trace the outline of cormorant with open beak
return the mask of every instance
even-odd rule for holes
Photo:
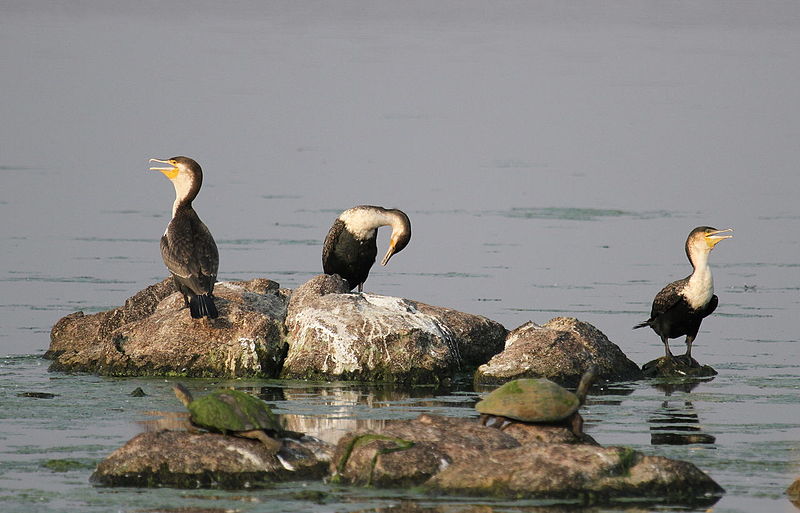
[[[174,185],[176,196],[172,210],[172,217],[161,240],[160,245],[163,260],[172,275],[177,290],[183,294],[185,304],[190,310],[191,318],[200,318],[206,316],[213,319],[219,315],[213,299],[213,291],[218,270],[219,259],[217,246],[210,232],[192,207],[192,203],[201,188],[203,175],[200,165],[191,158],[179,156],[167,160],[151,159],[149,161],[166,164],[170,167],[153,167],[149,169],[161,171]]]
[[[382,226],[390,226],[392,230],[389,247],[380,264],[385,266],[393,255],[405,248],[411,237],[411,225],[408,216],[398,209],[387,209],[377,206],[362,205],[351,208],[341,213],[331,227],[324,242],[322,259],[324,273],[329,274],[336,274],[347,280],[351,290],[357,286],[359,292],[363,292],[363,285],[377,256],[377,246],[376,241],[377,229]]]
[[[693,269],[692,274],[684,279],[673,282],[664,287],[654,298],[650,318],[634,327],[634,329],[649,326],[660,336],[665,348],[666,357],[671,359],[672,355],[669,346],[668,339],[686,335],[686,352],[684,356],[688,363],[692,363],[691,354],[692,344],[697,335],[703,318],[711,314],[718,306],[718,298],[714,294],[712,273],[708,263],[709,254],[718,242],[732,237],[732,235],[721,235],[732,231],[732,229],[720,230],[706,226],[700,226],[691,231],[685,243],[685,250]]]

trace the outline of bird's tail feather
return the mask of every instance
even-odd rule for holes
[[[201,295],[196,295],[191,297],[189,301],[190,314],[192,318],[200,318],[206,316],[213,319],[218,317],[218,311],[216,307],[212,296],[205,294]]]
[[[650,319],[647,320],[634,326],[633,329],[636,329],[649,326],[651,325],[651,323]]]

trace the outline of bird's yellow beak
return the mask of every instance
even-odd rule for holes
[[[728,239],[734,237],[731,235],[719,235],[725,233],[733,232],[732,228],[728,229],[720,230],[707,233],[705,236],[706,241],[709,247],[712,248],[718,243],[723,240]]]
[[[380,263],[383,266],[387,265],[390,259],[393,255],[395,253],[395,249],[396,241],[393,237],[390,241],[390,244],[388,249],[387,252],[383,258]]]
[[[179,169],[173,160],[163,160],[151,158],[148,162],[155,162],[160,163],[167,164],[171,167],[150,167],[149,170],[157,170],[162,172],[165,176],[171,180],[175,178],[179,174]]]

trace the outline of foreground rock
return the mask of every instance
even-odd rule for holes
[[[692,358],[687,358],[681,355],[670,358],[661,357],[646,363],[642,366],[643,376],[650,378],[685,378],[689,377],[700,378],[716,376],[718,372],[710,366],[701,364]]]
[[[99,485],[116,486],[237,489],[265,487],[277,481],[319,479],[327,473],[329,458],[328,448],[318,440],[305,437],[299,440],[283,439],[280,451],[272,451],[259,441],[209,433],[198,434],[181,431],[159,431],[140,434],[132,439],[101,462],[91,477],[91,481]]]
[[[643,377],[637,365],[626,357],[619,347],[592,325],[573,318],[557,317],[542,326],[529,322],[510,332],[505,342],[505,349],[479,368],[475,375],[475,384],[501,384],[514,379],[543,377],[565,386],[576,386],[582,375],[590,365],[597,365],[597,380],[616,381],[636,380]]]
[[[334,379],[415,383],[438,383],[479,365],[501,350],[507,332],[501,324],[482,317],[400,298],[366,294],[349,293],[346,282],[337,276],[319,275],[295,290],[289,303],[286,321],[289,349],[281,377],[307,379]]]
[[[220,312],[220,318],[193,320],[183,305],[182,296],[174,290],[172,280],[168,279],[147,288],[127,300],[124,306],[112,310],[89,315],[78,312],[62,318],[52,329],[50,348],[45,357],[54,360],[49,370],[90,372],[105,375],[129,376],[160,375],[231,377],[276,377],[286,352],[283,323],[288,302],[288,294],[280,289],[277,283],[262,278],[241,282],[219,282],[215,288],[215,301]]]
[[[725,491],[708,476],[691,463],[657,456],[649,456],[626,447],[600,447],[584,445],[530,444],[521,447],[488,453],[478,461],[466,461],[453,464],[427,482],[428,488],[446,493],[521,498],[574,499],[586,504],[604,503],[619,499],[664,501],[672,503],[692,503],[713,500]]]
[[[787,488],[786,493],[788,497],[792,504],[798,508],[800,508],[800,477]]]
[[[393,422],[379,432],[349,433],[338,443],[332,462],[335,478],[345,482],[388,487],[421,485],[432,492],[466,495],[546,499],[569,499],[591,504],[609,502],[617,499],[675,503],[713,503],[725,490],[691,463],[648,455],[623,447],[601,447],[589,444],[539,443],[531,443],[531,432],[559,429],[569,434],[569,429],[555,426],[513,426],[503,431],[486,427],[474,421],[423,415],[414,420]]]

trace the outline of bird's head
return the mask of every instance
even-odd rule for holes
[[[690,259],[692,254],[708,253],[721,241],[733,237],[727,233],[733,232],[732,228],[721,230],[706,226],[701,226],[694,229],[689,235],[686,242],[686,251]]]
[[[168,165],[168,167],[150,167],[150,170],[156,170],[162,172],[174,185],[176,192],[176,196],[180,199],[185,199],[191,194],[193,199],[199,190],[202,184],[203,175],[200,165],[192,159],[187,157],[179,156],[164,160],[153,158],[149,161]]]
[[[409,243],[411,236],[411,225],[408,216],[403,212],[396,209],[387,211],[392,217],[392,234],[390,240],[389,247],[385,255],[381,261],[381,265],[387,265],[391,257],[405,248]]]

